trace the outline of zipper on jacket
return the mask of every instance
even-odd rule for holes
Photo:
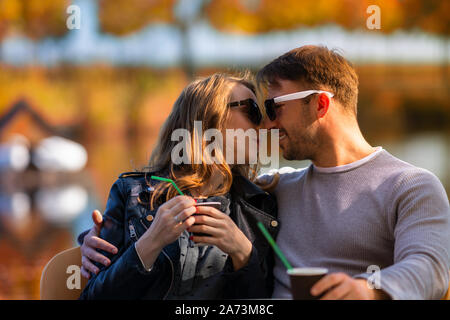
[[[130,236],[133,240],[137,241],[138,240],[137,237],[136,231],[133,224],[132,223],[130,219],[129,222],[129,228]]]

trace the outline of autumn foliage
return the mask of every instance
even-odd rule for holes
[[[17,33],[23,34],[32,39],[39,39],[45,37],[56,37],[64,35],[67,31],[66,22],[66,10],[71,1],[67,0],[41,0],[37,1],[23,0],[0,0],[0,38],[6,34]]]
[[[442,0],[275,0],[203,0],[204,4],[197,16],[206,19],[214,27],[222,31],[233,32],[262,33],[304,27],[313,27],[329,24],[336,24],[348,29],[364,29],[366,20],[368,16],[367,9],[372,4],[380,7],[382,23],[381,32],[392,32],[399,29],[408,30],[420,29],[428,32],[446,35],[450,34],[450,1]],[[71,4],[71,0],[0,0],[0,38],[11,33],[22,33],[33,39],[37,39],[48,36],[61,36],[67,32],[65,21],[67,17],[66,8]],[[177,23],[177,18],[174,13],[177,0],[97,0],[100,31],[121,36],[136,32],[153,23]]]
[[[125,35],[140,30],[151,23],[160,22],[172,22],[174,19],[173,8],[177,1],[175,0],[118,0],[99,0],[99,17],[101,28],[104,32],[120,35]]]
[[[255,1],[247,0],[213,0],[207,7],[207,13],[210,21],[216,28],[231,31],[244,31],[252,33],[258,33],[279,30],[287,30],[304,26],[311,27],[334,23],[348,29],[363,29],[368,15],[366,11],[370,5],[376,5],[380,8],[382,20],[382,31],[389,32],[399,29],[409,29],[420,28],[426,31],[449,35],[449,22],[450,2],[435,0],[343,0],[264,0]]]

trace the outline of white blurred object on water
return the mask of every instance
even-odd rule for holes
[[[82,145],[73,141],[57,136],[51,136],[53,137],[46,138],[41,141],[34,151],[32,160],[34,165],[39,169],[45,171],[53,171],[74,172],[82,170],[85,166],[87,162],[87,151]]]
[[[68,185],[68,186],[45,188],[40,189],[36,194],[35,197],[36,204],[39,211],[46,220],[52,223],[59,224],[66,224],[71,222],[87,207],[88,201],[88,193],[83,187],[76,185]]]
[[[11,140],[7,142],[0,145],[0,169],[10,169],[16,171],[22,171],[28,167],[30,160],[30,154],[28,146],[29,142],[24,136],[18,135],[14,135]]]
[[[0,194],[0,214],[8,218],[14,222],[20,222],[29,217],[30,213],[31,205],[31,201],[30,197],[26,194],[21,192],[17,192],[10,195]]]

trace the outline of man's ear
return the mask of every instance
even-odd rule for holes
[[[320,93],[318,97],[318,101],[317,114],[319,118],[323,118],[326,114],[328,111],[329,106],[330,102],[330,98],[325,94],[324,93]]]

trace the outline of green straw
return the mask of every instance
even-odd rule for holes
[[[290,264],[285,256],[279,248],[267,230],[261,222],[258,222],[257,224],[259,228],[260,229],[275,252],[288,270],[293,269],[293,268]]]
[[[178,187],[172,179],[164,178],[155,176],[151,176],[151,179],[153,179],[167,182],[171,183],[174,187],[179,193],[180,195],[184,195],[184,194]]]

